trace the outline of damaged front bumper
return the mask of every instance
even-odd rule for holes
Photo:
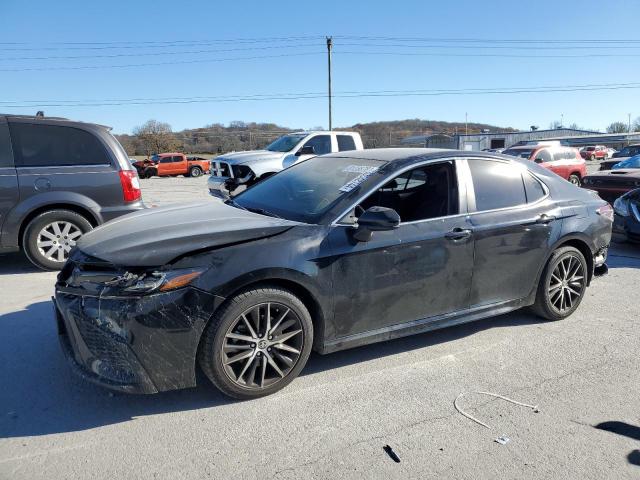
[[[192,287],[188,287],[173,291],[142,296],[107,297],[98,295],[88,295],[80,289],[57,284],[54,302],[56,319],[62,350],[70,362],[73,370],[87,380],[108,388],[128,393],[151,393],[195,386],[195,364],[199,340],[211,314],[224,299]]]

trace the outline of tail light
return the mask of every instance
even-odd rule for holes
[[[126,202],[132,202],[141,199],[141,192],[139,180],[136,170],[120,170],[119,173],[123,194],[124,200]]]
[[[596,210],[596,213],[613,222],[614,218],[614,211],[611,205],[607,203]]]

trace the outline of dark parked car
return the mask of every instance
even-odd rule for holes
[[[612,155],[610,159],[606,159],[600,163],[599,170],[604,171],[612,170],[613,166],[620,162],[629,158],[640,154],[640,144],[638,145],[631,145],[627,146],[616,152]]]
[[[618,169],[599,172],[589,175],[583,179],[583,187],[598,192],[599,196],[611,203],[620,196],[629,191],[640,187],[640,169]]]
[[[613,206],[615,215],[614,222],[613,231],[615,239],[622,239],[637,243],[640,242],[640,188],[631,191],[616,199]]]
[[[137,175],[121,145],[109,132],[108,127],[63,119],[12,115],[0,115],[0,253],[23,250],[31,262],[43,269],[61,269],[70,251],[82,234],[111,219],[144,208]]]
[[[593,276],[604,273],[613,215],[611,207],[593,193],[578,188],[531,161],[493,154],[425,149],[383,149],[335,153],[306,160],[254,185],[233,199],[196,206],[177,206],[148,210],[107,225],[83,237],[58,277],[55,296],[58,328],[63,349],[85,378],[120,391],[150,393],[196,385],[196,363],[219,389],[235,398],[252,398],[276,392],[295,378],[304,366],[312,349],[325,353],[476,320],[531,305],[537,314],[552,321],[565,318],[577,309]]]
[[[624,147],[620,150],[616,152],[612,155],[612,158],[618,158],[620,159],[633,156],[640,154],[640,144],[636,144],[630,145]]]

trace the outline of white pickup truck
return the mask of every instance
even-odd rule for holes
[[[241,185],[249,186],[258,181],[294,164],[312,157],[329,153],[350,150],[363,150],[363,145],[360,135],[355,132],[331,131],[307,131],[287,134],[278,138],[263,150],[236,152],[221,155],[211,160],[211,174],[208,182],[209,194],[221,198],[227,198],[231,192]]]

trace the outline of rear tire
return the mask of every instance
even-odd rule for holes
[[[36,266],[44,270],[60,270],[66,261],[69,253],[81,236],[93,228],[90,222],[83,216],[75,212],[67,210],[52,210],[42,213],[31,220],[24,230],[23,239],[23,249],[28,259]]]
[[[189,176],[192,177],[196,178],[201,176],[203,173],[202,169],[201,168],[196,166],[197,167],[192,167],[189,171]]]
[[[244,291],[233,297],[213,316],[203,335],[198,352],[198,361],[204,373],[219,390],[228,396],[239,399],[251,399],[271,394],[283,388],[296,378],[308,360],[313,342],[313,325],[309,312],[301,300],[289,291],[278,287],[265,286]],[[235,359],[238,354],[241,358]]]
[[[563,319],[571,315],[577,308],[581,302],[586,291],[588,274],[587,263],[582,253],[574,247],[567,246],[560,248],[553,252],[541,276],[537,290],[535,303],[531,308],[537,315],[545,319],[554,321]]]
[[[589,159],[592,161],[595,160],[596,156],[595,158],[595,155],[592,154]]]

